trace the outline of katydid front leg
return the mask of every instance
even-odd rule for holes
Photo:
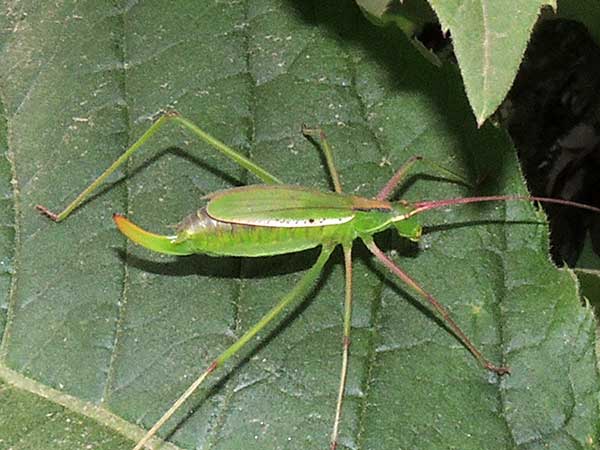
[[[321,143],[322,150],[326,160],[327,165],[334,187],[335,192],[340,193],[342,192],[342,188],[338,172],[335,166],[332,149],[323,130],[319,127],[315,128],[310,128],[303,124],[302,129],[302,133],[309,138],[318,137]]]
[[[501,375],[510,374],[511,370],[508,366],[498,366],[491,363],[471,341],[458,325],[452,318],[448,310],[399,267],[384,253],[379,248],[375,243],[372,238],[363,238],[364,243],[377,259],[391,272],[422,297],[440,314],[442,318],[450,327],[455,334],[482,365],[486,369]]]

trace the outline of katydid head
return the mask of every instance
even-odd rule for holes
[[[415,206],[403,200],[400,201],[392,203],[392,207],[394,211],[394,217],[392,220],[393,225],[400,236],[415,242],[420,240],[422,233],[422,224],[414,217],[411,216]]]

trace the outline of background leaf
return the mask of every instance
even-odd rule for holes
[[[5,6],[2,51],[3,71],[0,86],[8,161],[0,163],[3,229],[2,315],[3,335],[0,356],[0,444],[15,448],[130,448],[124,438],[135,439],[152,424],[194,377],[223,349],[259,318],[314,260],[315,252],[256,259],[157,256],[131,245],[117,233],[109,216],[122,211],[149,229],[164,230],[200,205],[200,197],[210,191],[257,181],[174,127],[160,136],[102,191],[59,226],[35,213],[34,204],[62,207],[148,127],[151,119],[161,108],[174,107],[220,139],[241,150],[288,182],[329,189],[319,151],[299,134],[300,124],[321,124],[329,134],[346,191],[371,196],[402,162],[417,153],[464,174],[478,186],[472,191],[417,170],[400,194],[410,200],[524,191],[512,148],[504,134],[490,127],[474,128],[460,78],[452,68],[437,69],[427,64],[407,42],[367,23],[357,9],[332,2],[263,1],[212,3],[106,3],[89,1],[40,7],[35,1]],[[557,270],[547,259],[547,229],[531,204],[513,203],[462,207],[427,215],[428,231],[418,249],[384,233],[378,242],[452,311],[458,322],[492,360],[509,364],[514,374],[501,380],[483,371],[454,337],[405,288],[389,278],[357,244],[351,366],[340,446],[361,449],[592,449],[598,441],[598,379],[593,318],[589,309],[581,306],[572,273]],[[309,299],[247,349],[242,357],[223,371],[163,431],[179,448],[322,449],[328,445],[340,362],[343,273],[338,252]]]
[[[556,1],[548,0],[530,1],[494,0],[449,1],[427,0],[356,0],[367,17],[375,23],[381,25],[394,23],[411,38],[419,33],[424,23],[436,21],[436,14],[444,34],[450,34],[452,38],[452,46],[462,75],[465,88],[471,107],[479,125],[483,124],[498,108],[510,89],[522,60],[531,32],[544,6],[549,6],[556,10]],[[593,14],[583,14],[599,8],[588,2],[573,2],[566,0],[560,6],[567,16],[586,16],[585,23],[593,24]],[[423,47],[420,41],[415,38],[411,41],[420,50],[422,54],[436,65],[441,63],[434,54]]]
[[[528,1],[496,0],[447,1],[429,0],[439,19],[443,29],[451,32],[455,52],[463,78],[468,98],[476,117],[477,123],[481,125],[498,107],[505,97],[511,86],[520,64],[532,29],[540,13],[540,9],[546,5],[556,8],[555,2],[551,0]]]

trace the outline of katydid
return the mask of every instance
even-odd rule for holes
[[[213,361],[138,442],[133,450],[141,450],[165,423],[206,379],[212,373],[233,356],[293,302],[303,298],[314,284],[336,246],[342,245],[345,268],[345,309],[343,321],[342,364],[330,442],[331,450],[337,446],[348,365],[351,325],[352,297],[352,268],[351,255],[353,242],[359,238],[384,266],[429,303],[448,325],[452,331],[484,368],[499,375],[510,374],[510,367],[491,363],[471,341],[452,318],[448,310],[406,273],[375,244],[373,235],[391,227],[402,237],[414,241],[420,240],[422,228],[416,216],[428,210],[455,205],[481,202],[514,200],[548,202],[580,208],[600,213],[600,209],[571,201],[540,197],[504,195],[457,198],[411,203],[403,200],[390,202],[390,197],[412,167],[424,158],[412,156],[400,167],[375,198],[364,198],[343,193],[330,146],[322,130],[303,128],[304,135],[319,138],[335,192],[324,192],[309,188],[284,184],[270,173],[175,112],[169,112],[162,115],[146,132],[62,211],[56,214],[41,205],[36,208],[56,222],[64,220],[110,175],[167,122],[176,122],[262,180],[266,184],[232,188],[205,196],[206,205],[182,220],[173,236],[163,236],[145,231],[117,213],[113,216],[119,230],[133,241],[156,252],[174,255],[206,254],[216,256],[235,256],[252,257],[276,255],[321,247],[318,259],[294,287],[257,323]],[[460,178],[455,174],[429,161],[431,167],[444,174]]]

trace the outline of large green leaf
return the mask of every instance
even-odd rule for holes
[[[509,139],[496,129],[472,127],[460,79],[453,69],[435,70],[406,42],[373,29],[353,7],[332,2],[272,1],[222,2],[125,2],[121,5],[90,1],[71,3],[22,2],[5,5],[2,50],[3,70],[0,87],[8,160],[0,162],[2,201],[2,343],[0,357],[0,447],[31,449],[128,448],[198,374],[223,349],[260,317],[315,259],[315,252],[254,259],[156,256],[124,241],[109,218],[113,212],[124,212],[149,229],[163,230],[200,205],[200,196],[223,187],[257,181],[176,127],[164,132],[116,178],[61,225],[37,215],[34,204],[62,207],[144,130],[159,109],[172,106],[290,183],[330,188],[318,150],[299,134],[300,123],[321,124],[329,134],[346,191],[372,196],[402,162],[417,152],[480,183],[473,191],[417,170],[400,193],[409,200],[524,191]],[[555,269],[547,257],[547,230],[542,217],[527,203],[463,206],[427,215],[428,229],[419,249],[384,234],[379,242],[410,273],[447,306],[470,337],[494,361],[510,364],[514,374],[500,379],[482,370],[458,340],[403,287],[386,276],[361,245],[356,247],[352,356],[340,446],[361,449],[592,449],[598,441],[598,379],[593,316],[581,305],[572,273]],[[308,300],[244,351],[243,357],[220,372],[161,433],[181,448],[240,449],[322,449],[328,446],[341,356],[343,269],[337,252]]]

